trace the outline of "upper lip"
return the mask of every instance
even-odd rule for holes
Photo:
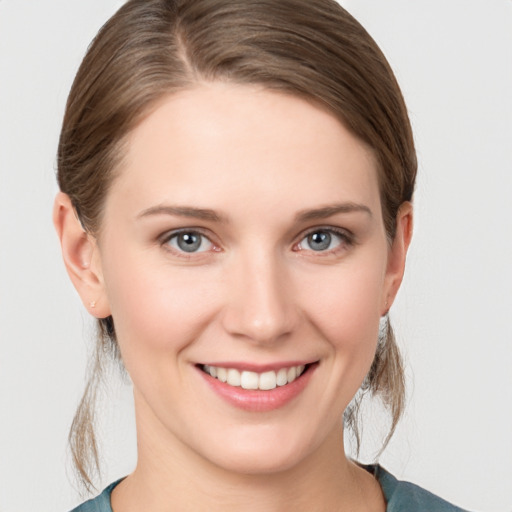
[[[250,371],[258,373],[262,373],[268,371],[277,371],[283,368],[287,368],[304,365],[303,366],[317,362],[313,360],[296,360],[292,361],[284,361],[262,364],[258,364],[246,362],[234,361],[229,361],[207,362],[199,364],[199,366],[208,366],[219,367],[229,369],[236,369],[239,371]]]

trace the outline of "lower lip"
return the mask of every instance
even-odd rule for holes
[[[307,385],[313,373],[317,366],[317,363],[308,366],[307,370],[292,382],[283,386],[279,386],[271,390],[247,390],[240,387],[235,387],[221,381],[209,375],[199,368],[197,369],[206,382],[214,392],[231,405],[244,410],[254,412],[265,412],[275,410],[285,406],[300,394]]]

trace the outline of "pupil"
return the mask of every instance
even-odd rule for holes
[[[188,252],[193,252],[200,248],[201,242],[201,238],[193,233],[185,233],[178,236],[178,240],[177,241],[178,245],[183,251]]]
[[[316,251],[325,250],[330,246],[331,242],[331,235],[326,232],[317,232],[312,234],[308,237],[308,241],[311,248]]]

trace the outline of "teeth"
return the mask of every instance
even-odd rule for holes
[[[277,377],[276,382],[278,386],[282,386],[287,384],[288,383],[287,376],[287,369],[285,368],[281,369],[277,372]]]
[[[272,371],[268,371],[260,374],[259,379],[259,389],[263,390],[267,390],[274,389],[277,385],[277,377],[276,372]]]
[[[224,368],[220,368],[210,367],[210,375],[217,378],[222,382],[226,382],[227,380],[227,370]]]
[[[204,365],[203,370],[213,377],[234,387],[241,387],[248,390],[270,390],[279,386],[283,386],[292,382],[303,373],[305,369],[304,365],[295,366],[287,368],[282,368],[277,371],[268,371],[260,374],[252,371],[243,371],[241,372],[236,369],[230,368],[226,368]]]
[[[232,386],[237,387],[241,385],[241,375],[239,371],[235,369],[228,369],[227,372],[227,383]]]
[[[254,390],[259,388],[259,377],[257,373],[249,371],[242,371],[240,379],[240,386],[245,389],[250,389]]]

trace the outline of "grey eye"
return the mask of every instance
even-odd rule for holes
[[[307,250],[317,252],[322,252],[332,250],[345,243],[349,243],[346,236],[333,230],[325,229],[319,229],[309,233],[302,239],[298,245],[299,250]]]
[[[324,231],[318,231],[311,234],[307,236],[307,243],[310,249],[317,251],[323,251],[329,248],[332,241],[332,237],[331,233]]]
[[[197,232],[192,231],[188,232],[181,232],[174,235],[169,239],[168,244],[176,250],[188,253],[203,252],[211,249],[212,244],[205,236]]]

